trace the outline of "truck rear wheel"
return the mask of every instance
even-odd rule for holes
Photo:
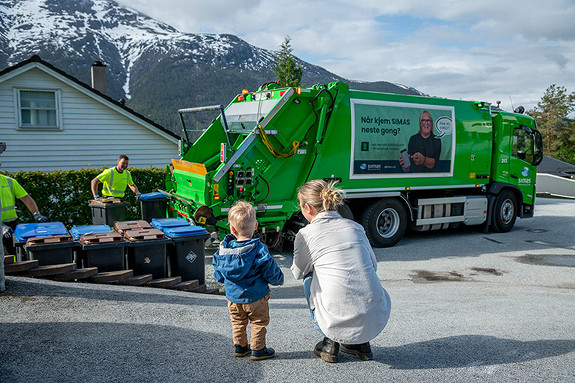
[[[517,200],[515,194],[509,190],[504,190],[497,196],[494,207],[493,227],[495,232],[509,232],[513,227],[517,218],[518,206]]]
[[[344,218],[351,219],[349,220],[354,220],[353,212],[347,203],[343,203],[343,204],[337,207],[337,212]]]
[[[396,199],[390,198],[384,198],[374,203],[367,207],[362,216],[360,222],[365,229],[368,238],[373,247],[390,247],[395,245],[404,235],[407,225],[407,213],[402,203]]]

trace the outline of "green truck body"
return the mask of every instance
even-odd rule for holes
[[[228,230],[227,211],[239,199],[251,202],[256,208],[261,231],[268,240],[290,239],[306,223],[299,213],[297,189],[309,179],[337,180],[337,186],[345,191],[346,200],[339,213],[362,223],[373,246],[392,246],[400,240],[408,226],[416,230],[443,229],[461,224],[482,225],[500,233],[511,230],[517,217],[532,217],[535,197],[536,168],[542,158],[541,137],[532,118],[522,114],[505,112],[484,102],[466,101],[350,90],[345,83],[336,82],[307,88],[281,88],[272,82],[253,93],[245,92],[237,97],[226,107],[184,109],[180,114],[220,108],[221,113],[195,142],[181,141],[181,159],[172,161],[166,183],[170,215],[180,215],[223,235]],[[421,125],[432,126],[433,134],[424,140]]]

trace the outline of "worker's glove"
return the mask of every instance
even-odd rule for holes
[[[102,197],[98,195],[96,195],[95,197],[94,195],[94,200],[97,200],[98,201],[102,199]]]
[[[13,229],[10,227],[6,225],[2,224],[2,233],[3,237],[7,239],[11,239],[12,237]]]
[[[136,201],[139,201],[141,196],[141,193],[136,193],[136,197],[135,195]]]
[[[42,215],[38,212],[34,213],[34,218],[36,222],[40,223],[44,223],[49,221],[48,218]]]

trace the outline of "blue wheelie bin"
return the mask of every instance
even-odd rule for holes
[[[167,247],[167,253],[171,272],[171,276],[181,276],[183,281],[190,280],[198,280],[200,285],[205,283],[205,240],[211,237],[204,227],[192,225],[187,221],[181,218],[165,218],[163,219],[152,219],[152,226],[162,230],[166,236],[172,241]]]
[[[40,266],[71,263],[73,262],[73,249],[76,245],[62,222],[47,222],[45,223],[30,223],[17,225],[14,232],[15,246],[22,246],[25,251],[25,256],[27,260],[38,260]]]
[[[125,269],[125,247],[126,243],[120,234],[115,231],[108,225],[102,224],[97,225],[73,226],[70,231],[75,240],[79,243],[80,249],[76,253],[76,261],[78,267],[98,267],[98,271],[103,272],[116,271]]]

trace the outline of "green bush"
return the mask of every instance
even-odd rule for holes
[[[38,205],[40,212],[54,222],[62,222],[68,229],[75,225],[87,225],[92,224],[92,217],[89,202],[93,197],[90,188],[91,180],[106,168],[100,169],[86,169],[78,170],[45,172],[37,171],[22,171],[14,173],[1,173],[17,180]],[[141,193],[153,192],[157,189],[164,189],[166,170],[157,168],[141,169],[130,168],[133,180]],[[131,203],[127,213],[127,220],[141,219],[140,204],[136,201],[134,193],[127,187],[125,201]],[[33,217],[26,207],[21,201],[17,200],[17,208],[21,223],[33,222]],[[101,183],[98,190],[101,191]]]

